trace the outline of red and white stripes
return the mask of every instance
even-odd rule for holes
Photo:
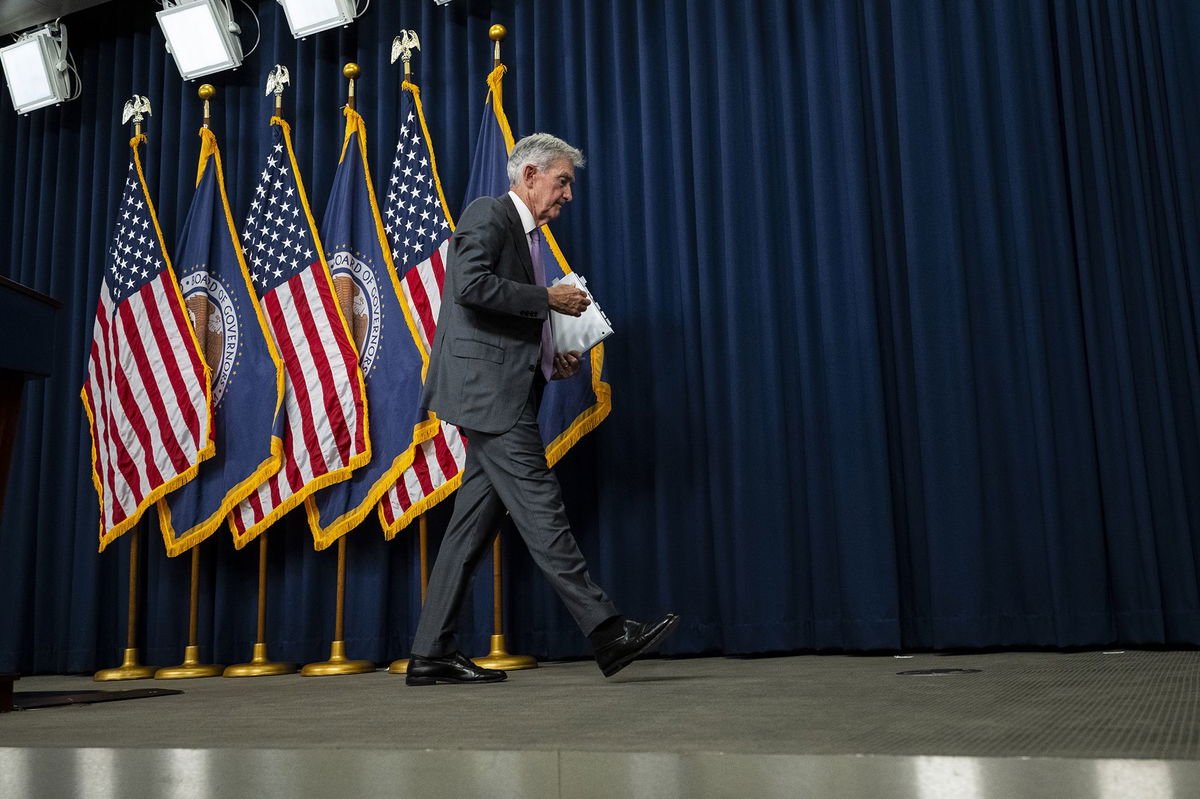
[[[101,505],[101,548],[120,535],[153,500],[173,486],[210,451],[211,418],[209,413],[206,369],[197,351],[171,271],[164,269],[115,307],[107,280],[102,285],[97,309],[87,379],[83,391],[93,428],[93,468]]]
[[[414,462],[380,501],[380,517],[386,536],[389,540],[412,521],[414,517],[455,489],[465,463],[466,441],[455,427],[443,422],[437,434],[429,440],[422,443],[414,455]]]
[[[368,453],[364,391],[357,355],[346,335],[323,263],[318,261],[262,296],[262,305],[285,368],[284,411],[286,415],[283,466],[230,514],[236,542],[243,544],[322,484],[321,479],[360,464]]]
[[[380,518],[386,536],[390,539],[416,516],[454,490],[465,463],[465,441],[456,427],[442,422],[436,436],[422,444],[415,452],[413,463],[380,501]],[[425,351],[430,350],[435,333],[445,275],[445,259],[449,244],[448,237],[431,256],[406,272],[401,283],[404,299],[417,326]]]
[[[448,237],[431,256],[406,272],[402,282],[402,290],[413,319],[417,322],[417,326],[424,349],[427,353],[431,347],[441,306],[441,294],[445,276],[445,260],[449,244]]]

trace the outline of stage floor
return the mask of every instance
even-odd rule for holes
[[[549,663],[494,685],[411,688],[387,672],[341,677],[283,677],[95,683],[86,677],[31,677],[16,682],[16,692],[157,687],[184,690],[180,695],[0,715],[0,796],[192,796],[361,794],[449,796],[860,796],[965,797],[1020,796],[1189,797],[1200,793],[1200,651],[943,655],[669,659],[641,661],[606,681],[591,662]],[[941,676],[901,676],[897,672],[930,669],[979,669]]]

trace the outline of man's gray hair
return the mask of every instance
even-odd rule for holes
[[[561,159],[568,159],[575,169],[584,167],[585,160],[581,151],[558,138],[546,133],[535,133],[523,138],[516,143],[509,157],[506,170],[511,187],[515,187],[520,181],[525,166],[531,164],[541,171],[547,170],[555,162]]]

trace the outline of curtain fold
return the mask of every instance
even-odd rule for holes
[[[325,207],[340,149],[346,61],[362,65],[357,98],[377,183],[396,146],[400,67],[387,61],[400,28],[417,29],[423,46],[413,61],[452,215],[458,216],[491,67],[490,24],[504,23],[505,106],[517,136],[545,129],[581,146],[589,161],[554,235],[615,324],[606,359],[614,412],[558,466],[570,517],[596,579],[631,617],[677,610],[685,619],[669,653],[1165,644],[1200,645],[1200,237],[1195,186],[1200,185],[1200,7],[1185,0],[1030,0],[980,3],[667,0],[484,0],[377,2],[352,26],[293,41],[277,3],[255,0],[263,41],[239,70],[214,76],[213,117],[239,228],[269,136],[265,73],[276,62],[292,71],[283,106],[316,218]],[[135,91],[153,102],[144,164],[170,252],[191,198],[201,103],[177,73],[151,13],[107,4],[65,18],[85,90],[80,100],[23,117],[0,112],[0,218],[11,232],[0,244],[0,273],[61,299],[53,377],[27,386],[0,539],[0,671],[87,671],[115,663],[124,644],[128,539],[97,556],[87,430],[78,395],[129,132],[118,124],[122,102]],[[385,661],[406,655],[420,605],[415,529],[386,544],[373,516],[349,537],[346,637],[352,656]],[[314,552],[302,515],[292,514],[269,532],[268,643],[275,659],[322,660],[332,633],[335,555]],[[254,635],[257,557],[220,534],[204,545],[200,637],[208,660],[246,661]],[[546,657],[585,655],[588,645],[513,536],[504,539],[509,648]],[[144,530],[141,637],[147,662],[176,663],[186,638],[188,558],[166,559],[153,521]],[[484,566],[462,632],[467,651],[485,652],[491,630],[490,570]],[[450,513],[450,499],[429,514],[434,549]],[[254,24],[234,8],[249,46]]]

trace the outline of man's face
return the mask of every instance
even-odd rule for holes
[[[542,225],[556,218],[559,214],[563,205],[572,200],[572,185],[575,178],[573,166],[568,158],[563,158],[553,162],[547,170],[539,170],[532,165],[526,165],[523,175],[523,182],[527,192],[527,204],[534,217],[536,224]]]

